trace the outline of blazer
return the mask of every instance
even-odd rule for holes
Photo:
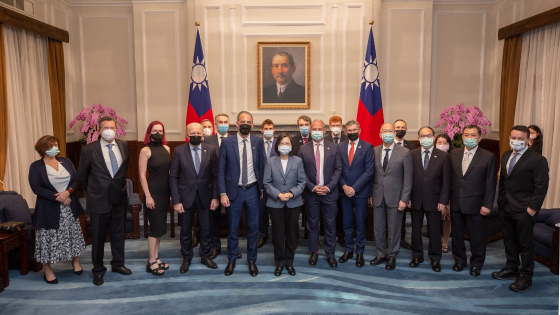
[[[286,167],[286,171],[284,174],[280,156],[273,156],[268,159],[265,167],[263,180],[265,189],[268,195],[266,206],[274,208],[282,208],[286,206],[289,208],[295,208],[303,205],[302,194],[305,188],[306,181],[305,172],[302,160],[298,157],[291,155],[288,158],[288,162]],[[294,196],[287,201],[278,200],[278,195],[281,193],[286,193],[291,192]]]
[[[101,148],[100,139],[83,147],[82,146],[78,171],[79,181],[86,193],[86,208],[89,213],[104,214],[110,212],[113,205],[122,205],[127,204],[128,198],[126,180],[129,162],[129,157],[128,142],[116,139],[114,141],[120,151],[123,161],[114,177],[111,177],[111,174],[105,162]]]
[[[411,155],[409,150],[395,143],[394,148],[385,171],[383,171],[382,162],[382,152],[384,145],[382,144],[374,148],[375,160],[375,171],[373,179],[373,191],[372,196],[374,206],[380,206],[384,198],[387,206],[393,208],[398,207],[399,201],[408,202],[411,194],[413,177],[413,169]]]
[[[237,140],[238,139],[237,135],[233,135],[223,140],[219,152],[218,184],[219,194],[226,194],[230,200],[235,200],[237,193],[239,179],[241,175],[240,164],[239,148]],[[251,147],[252,153],[253,167],[260,191],[264,190],[263,182],[263,178],[265,162],[263,143],[262,138],[254,135],[250,135]]]
[[[348,136],[346,134],[342,133],[341,134],[339,137],[339,143],[337,144],[340,144],[345,141],[348,141]],[[327,135],[326,135],[324,139],[327,141],[333,142],[334,144],[334,139],[332,135],[332,133],[331,133]]]
[[[408,149],[411,150],[415,149],[416,148],[415,144],[411,142],[404,139],[403,140],[403,146]]]
[[[547,193],[549,184],[549,169],[547,159],[535,151],[528,148],[519,159],[514,166],[510,174],[507,174],[507,164],[513,150],[506,151],[502,157],[498,197],[498,204],[500,208],[504,208],[507,204],[513,212],[526,212],[528,207],[538,212],[541,208]]]
[[[458,148],[451,151],[450,156],[452,168],[451,187],[451,198],[450,203],[452,211],[460,211],[466,214],[478,214],[482,206],[492,210],[496,191],[497,179],[496,159],[493,153],[478,147],[465,174],[462,174],[462,162],[466,148]]]
[[[288,85],[285,90],[283,94],[281,99],[278,98],[277,89],[277,84],[275,83],[268,86],[263,90],[263,99],[264,103],[305,103],[305,88],[292,80]]]
[[[413,182],[411,196],[411,208],[418,210],[423,209],[426,211],[437,211],[438,203],[445,205],[449,205],[451,172],[451,163],[448,154],[434,147],[425,171],[421,160],[425,150],[421,147],[411,151],[413,166]]]
[[[189,143],[185,143],[175,148],[171,163],[169,179],[170,189],[173,204],[177,204],[182,203],[184,208],[191,208],[198,192],[202,206],[209,209],[212,199],[219,199],[217,179],[218,165],[217,149],[213,146],[205,143],[201,143],[199,152],[201,161],[200,168],[198,175],[197,175]]]
[[[274,138],[273,136],[272,140],[270,157],[277,156],[277,154],[274,148],[276,144],[277,138]],[[266,163],[266,149],[265,140],[263,136],[263,155],[265,159],[265,165]]]
[[[324,152],[323,173],[324,183],[330,191],[325,197],[328,201],[333,201],[337,200],[339,195],[338,184],[342,170],[342,165],[340,153],[337,145],[331,142],[324,141]],[[304,199],[310,201],[315,201],[318,195],[313,190],[317,184],[316,179],[317,171],[315,161],[315,157],[314,142],[312,141],[301,147],[297,156],[302,159],[306,176],[306,190],[304,190],[303,195]]]
[[[48,178],[46,165],[41,158],[30,165],[28,178],[31,189],[37,196],[34,213],[33,212],[35,229],[58,229],[60,217],[60,202],[57,201],[55,196],[58,192],[50,182]],[[61,157],[56,157],[57,161],[67,170],[70,175],[69,187],[76,191],[78,180],[78,175],[73,164],[69,159]],[[71,200],[70,207],[75,218],[84,213],[84,211],[74,192],[70,196]]]
[[[299,152],[300,147],[304,145],[303,138],[300,132],[297,135],[292,138],[292,154],[297,156]],[[308,143],[312,142],[311,131],[308,136]]]
[[[373,146],[362,139],[360,139],[356,148],[355,146],[355,152],[351,166],[349,163],[348,148],[349,144],[348,140],[341,142],[338,146],[341,156],[342,166],[342,170],[339,183],[341,196],[345,195],[342,186],[347,185],[353,188],[355,192],[354,198],[366,198],[371,196],[371,191],[370,186],[374,171],[375,162],[374,155]]]

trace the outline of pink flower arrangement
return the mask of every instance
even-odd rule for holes
[[[99,128],[98,119],[109,115],[117,121],[124,124],[129,124],[125,119],[118,115],[114,109],[105,106],[101,104],[93,104],[90,108],[90,106],[85,107],[69,124],[69,128],[72,128],[79,120],[84,122],[78,131],[83,134],[82,140],[88,144],[94,141],[97,141],[99,136]],[[117,122],[116,138],[119,134],[125,137],[126,133]]]
[[[435,127],[437,128],[445,124],[447,125],[442,132],[446,134],[453,140],[453,144],[457,147],[462,146],[462,141],[461,136],[463,128],[468,125],[475,125],[479,127],[483,134],[487,134],[486,126],[491,126],[491,122],[487,119],[479,108],[475,106],[473,107],[466,107],[464,103],[461,103],[447,108],[440,114],[440,118]]]

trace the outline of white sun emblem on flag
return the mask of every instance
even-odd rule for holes
[[[192,87],[193,91],[196,87],[198,87],[200,92],[202,84],[205,88],[208,88],[207,82],[206,77],[207,79],[207,73],[205,67],[205,63],[204,59],[201,61],[199,61],[197,56],[196,62],[193,66],[191,76],[192,83]]]
[[[371,55],[368,63],[368,61],[364,61],[364,66],[363,75],[361,83],[367,82],[366,83],[365,88],[369,88],[370,84],[373,91],[373,85],[375,85],[379,88],[379,76],[377,63],[377,59],[376,59],[372,61]]]

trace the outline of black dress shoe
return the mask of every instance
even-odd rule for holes
[[[374,266],[379,265],[382,263],[387,261],[386,258],[382,258],[376,257],[374,259],[370,261],[370,265]]]
[[[104,282],[103,275],[94,275],[93,285],[98,286],[103,285]]]
[[[514,283],[513,283],[509,286],[510,290],[521,293],[525,292],[531,289],[532,287],[532,280],[526,278],[522,275],[520,275]]]
[[[472,276],[477,277],[480,275],[481,269],[477,267],[471,266],[470,271],[470,273],[468,273]]]
[[[256,277],[258,274],[258,269],[255,262],[249,262],[248,266],[249,268],[250,275],[253,277]]]
[[[332,269],[336,269],[338,265],[338,264],[335,258],[331,257],[327,257],[327,261],[329,265]]]
[[[454,264],[452,269],[454,270],[452,271],[460,272],[469,265],[467,263],[463,263],[455,262],[455,264]]]
[[[188,272],[191,264],[191,261],[183,261],[183,262],[180,268],[180,273],[184,274],[184,273]]]
[[[364,259],[363,254],[357,254],[356,257],[356,266],[358,267],[362,267],[366,264],[365,263]]]
[[[316,253],[312,253],[310,256],[308,263],[311,266],[316,266],[318,259],[318,254]]]
[[[413,258],[409,265],[411,267],[417,267],[421,264],[420,263],[424,262],[424,261],[423,257],[422,259]]]
[[[241,252],[238,252],[238,257],[237,255],[238,259],[242,258],[242,256]]]
[[[221,254],[221,248],[213,248],[211,251],[209,258],[213,260],[214,259],[219,255]]]
[[[411,245],[407,242],[406,241],[404,238],[401,238],[401,247],[405,248],[405,249],[409,250],[411,249]]]
[[[396,266],[396,258],[394,257],[390,257],[387,259],[387,263],[385,267],[386,270],[394,270]]]
[[[439,262],[432,262],[432,270],[436,272],[441,272],[441,266]]]
[[[117,272],[123,275],[131,275],[132,273],[132,271],[124,266],[120,268],[112,268],[112,272]]]
[[[274,271],[274,275],[277,276],[277,277],[282,275],[283,267],[276,267]]]
[[[201,263],[211,269],[217,269],[218,267],[218,265],[210,259],[208,258],[206,259],[201,259]]]
[[[58,282],[57,278],[54,279],[49,281],[49,279],[48,281],[45,274],[44,276],[44,280],[49,284],[58,284]]]
[[[291,276],[295,276],[296,274],[296,272],[293,266],[287,266],[285,267],[288,272],[289,275]]]
[[[353,258],[353,252],[344,252],[344,254],[339,258],[339,262],[341,263],[345,263],[351,258]]]
[[[225,276],[229,276],[233,274],[235,267],[235,263],[228,262],[228,263],[224,271]]]
[[[516,279],[520,276],[519,271],[511,268],[502,268],[501,270],[496,272],[492,272],[492,277],[499,280]]]
[[[267,243],[267,238],[262,238],[264,239],[259,239],[257,243],[257,248],[262,248],[264,245],[265,244]]]

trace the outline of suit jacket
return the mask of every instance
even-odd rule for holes
[[[418,210],[423,209],[426,211],[437,211],[438,203],[448,206],[450,191],[451,169],[451,163],[448,154],[434,147],[428,163],[427,169],[424,170],[422,159],[425,150],[421,147],[411,151],[413,163],[413,183],[411,195],[411,208]]]
[[[277,86],[276,82],[273,84],[266,87],[263,91],[263,99],[264,103],[305,103],[305,89],[303,86],[299,85],[293,80],[288,84],[281,98],[278,98],[277,90]]]
[[[373,176],[375,163],[373,147],[370,143],[360,139],[356,148],[355,146],[355,152],[351,166],[349,163],[348,148],[349,144],[348,140],[341,142],[338,146],[341,156],[342,166],[342,170],[339,183],[341,196],[345,195],[342,189],[343,185],[348,185],[354,189],[355,193],[354,197],[359,198],[366,198],[372,195],[371,194],[370,183]]]
[[[276,144],[277,138],[275,138],[273,137],[271,141],[272,141],[271,148],[270,157],[277,156],[277,154],[274,148]],[[265,140],[263,136],[263,155],[265,159],[265,165],[266,163],[266,149]]]
[[[223,139],[219,152],[218,185],[220,194],[226,194],[230,200],[234,200],[237,194],[239,179],[241,175],[240,162],[240,157],[237,134]],[[251,147],[246,149],[252,149],[253,167],[260,191],[264,190],[263,179],[265,161],[263,145],[263,141],[261,137],[250,135]]]
[[[403,146],[408,149],[411,150],[415,149],[416,148],[415,144],[411,142],[404,139],[403,140]]]
[[[382,144],[374,148],[375,160],[375,171],[373,179],[373,194],[372,194],[374,206],[380,206],[384,197],[387,207],[395,208],[399,206],[399,201],[408,202],[411,194],[413,177],[413,169],[411,155],[409,150],[395,143],[394,148],[385,171],[383,171],[382,162],[382,150],[386,148]]]
[[[492,209],[496,191],[497,179],[496,157],[490,152],[479,147],[478,148],[465,174],[462,174],[462,162],[466,148],[458,148],[451,151],[450,156],[452,168],[451,187],[451,198],[450,203],[452,211],[460,211],[466,214],[478,214],[482,206]]]
[[[325,186],[327,186],[330,191],[326,196],[327,200],[332,201],[337,200],[339,195],[338,186],[342,169],[341,155],[337,145],[331,142],[324,141],[323,177]],[[297,156],[302,159],[306,175],[306,189],[303,194],[304,200],[315,201],[318,195],[312,191],[317,184],[316,179],[317,171],[315,161],[315,150],[313,144],[313,140],[307,144],[301,147]]]
[[[217,151],[219,150],[218,133],[215,134],[210,136],[204,137],[204,141],[203,142],[209,145],[211,145],[215,147]]]
[[[339,135],[339,143],[337,144],[340,144],[345,141],[348,141],[348,136],[345,134],[341,133],[341,135]],[[330,134],[326,135],[324,139],[327,141],[333,142],[334,144],[334,140],[331,132]]]
[[[507,174],[507,164],[513,150],[506,151],[502,157],[499,185],[498,204],[500,208],[504,208],[506,203],[513,212],[526,212],[528,207],[536,211],[540,210],[547,194],[549,182],[549,169],[547,159],[535,151],[528,148],[519,159],[513,168],[511,174]]]
[[[264,186],[268,196],[266,206],[274,208],[282,208],[285,206],[292,208],[302,206],[303,202],[302,197],[302,192],[304,191],[306,182],[305,172],[302,160],[298,157],[291,155],[289,155],[285,174],[283,169],[280,156],[273,156],[268,159],[265,167],[264,176]],[[280,201],[277,196],[281,193],[286,193],[290,192],[295,196],[287,201]]]
[[[31,164],[28,177],[30,186],[33,192],[37,196],[34,213],[33,214],[34,218],[33,222],[36,229],[58,229],[60,217],[60,202],[56,201],[56,195],[58,192],[50,182],[48,178],[46,165],[41,158]],[[69,159],[61,157],[56,157],[57,161],[67,170],[70,175],[70,180],[67,189],[70,187],[76,191],[78,180],[78,175],[73,164]],[[84,212],[84,211],[75,193],[70,193],[71,199],[70,208],[75,219]]]
[[[298,133],[297,135],[292,138],[292,153],[297,156],[301,147],[301,146],[305,145],[301,133]],[[312,142],[311,133],[311,131],[308,136],[308,143]]]
[[[127,192],[126,179],[129,161],[129,157],[128,142],[116,139],[114,141],[120,151],[123,161],[114,177],[111,177],[111,174],[105,162],[101,148],[100,139],[82,147],[78,172],[79,180],[86,193],[86,205],[87,211],[91,213],[102,214],[107,213],[111,210],[113,205],[122,205],[127,203]]]
[[[206,208],[210,207],[211,200],[219,198],[217,181],[218,165],[217,149],[213,146],[206,143],[201,143],[199,152],[201,160],[200,169],[197,175],[193,158],[191,152],[191,148],[189,143],[185,143],[175,148],[171,163],[169,179],[171,196],[174,204],[182,203],[185,209],[192,207],[193,203],[198,192],[202,205]]]

